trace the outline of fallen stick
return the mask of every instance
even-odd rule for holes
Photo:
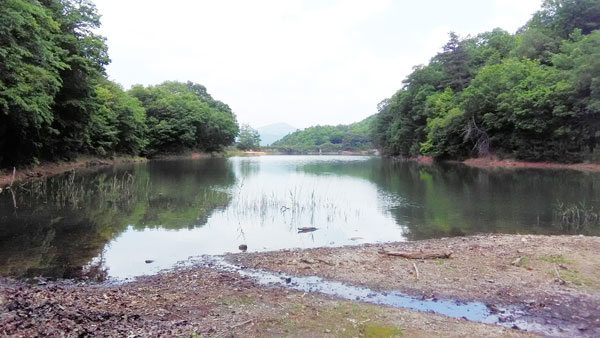
[[[10,187],[12,188],[13,185],[15,180],[16,171],[16,167],[13,167],[12,179],[11,180]]]
[[[385,255],[401,257],[409,259],[446,259],[451,257],[452,252],[409,252],[393,251],[382,249],[378,252],[381,254],[385,254]]]
[[[238,327],[243,326],[252,322],[252,320],[248,320],[248,321],[243,322],[235,325],[230,328],[230,329],[234,329]]]
[[[413,266],[416,273],[416,279],[419,280],[419,271],[415,263],[413,263]]]
[[[564,279],[562,279],[558,270],[557,265],[554,265],[555,272],[557,276],[558,280],[560,284],[564,284],[566,283]]]
[[[334,266],[335,264],[332,263],[324,260],[322,259],[315,259],[319,262],[326,264],[330,266]]]

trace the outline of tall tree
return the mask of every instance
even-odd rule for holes
[[[443,83],[451,88],[455,91],[459,91],[465,88],[468,84],[470,79],[469,60],[469,56],[466,49],[461,42],[458,37],[454,32],[450,32],[449,35],[450,39],[443,47],[443,52],[439,56],[440,61],[442,62],[445,75],[446,76]]]
[[[57,44],[56,37],[61,27],[38,1],[14,0],[0,1],[0,167],[26,161],[41,156],[45,140],[43,134],[53,133],[51,126],[54,120],[53,106],[56,93],[60,90],[62,83],[60,72],[68,68],[63,59],[66,52]]]
[[[43,5],[48,8],[54,19],[60,26],[60,31],[55,38],[56,43],[66,52],[61,59],[67,66],[59,72],[63,84],[56,96],[53,108],[55,116],[52,126],[54,130],[47,135],[50,141],[49,152],[54,155],[69,156],[78,152],[92,150],[89,128],[93,115],[97,108],[95,104],[95,86],[104,75],[104,67],[110,62],[104,37],[94,34],[94,30],[100,26],[100,17],[94,4],[88,0],[42,0]],[[60,137],[53,137],[57,132]]]

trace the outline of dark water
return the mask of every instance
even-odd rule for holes
[[[569,171],[543,170],[480,170],[456,164],[422,166],[415,163],[395,163],[372,157],[311,156],[269,156],[265,157],[163,161],[127,165],[67,174],[26,184],[0,193],[0,274],[18,277],[46,277],[69,278],[85,276],[100,280],[108,277],[125,278],[154,272],[192,256],[238,251],[238,244],[247,244],[249,251],[273,250],[282,248],[328,246],[444,237],[486,232],[554,234],[559,233],[600,235],[600,174]],[[298,227],[317,227],[316,232],[298,233]]]

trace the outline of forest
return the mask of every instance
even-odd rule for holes
[[[403,86],[391,97],[378,104],[378,112],[372,131],[373,140],[382,153],[392,156],[413,157],[424,155],[442,159],[456,159],[492,155],[502,158],[515,158],[519,160],[563,162],[600,161],[600,20],[600,2],[596,0],[545,0],[542,6],[515,35],[500,29],[462,38],[451,32],[449,40],[427,65],[418,65],[403,81]]]
[[[100,17],[94,4],[88,0],[2,0],[0,4],[0,168],[49,161],[73,159],[78,153],[102,156],[127,155],[153,156],[157,154],[178,152],[188,149],[215,151],[233,143],[239,129],[236,117],[228,105],[212,98],[204,86],[194,83],[166,82],[160,85],[145,87],[138,85],[127,91],[107,78],[105,68],[110,62],[105,38],[94,32],[100,25]]]
[[[373,115],[361,121],[349,125],[325,126],[314,126],[292,133],[273,143],[271,147],[281,151],[293,153],[316,152],[320,150],[324,152],[357,151],[372,149],[373,147],[370,133],[375,116]]]

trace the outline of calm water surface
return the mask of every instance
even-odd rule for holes
[[[414,163],[395,163],[375,157],[313,156],[265,156],[244,158],[157,161],[76,172],[28,183],[0,193],[0,274],[17,277],[41,276],[63,278],[87,276],[94,279],[125,278],[152,273],[193,256],[238,251],[239,244],[247,244],[249,251],[255,251],[396,241],[466,235],[476,233],[564,233],[600,235],[600,174],[550,170],[481,170],[454,164],[424,166]],[[316,232],[298,233],[300,227],[316,227]]]

